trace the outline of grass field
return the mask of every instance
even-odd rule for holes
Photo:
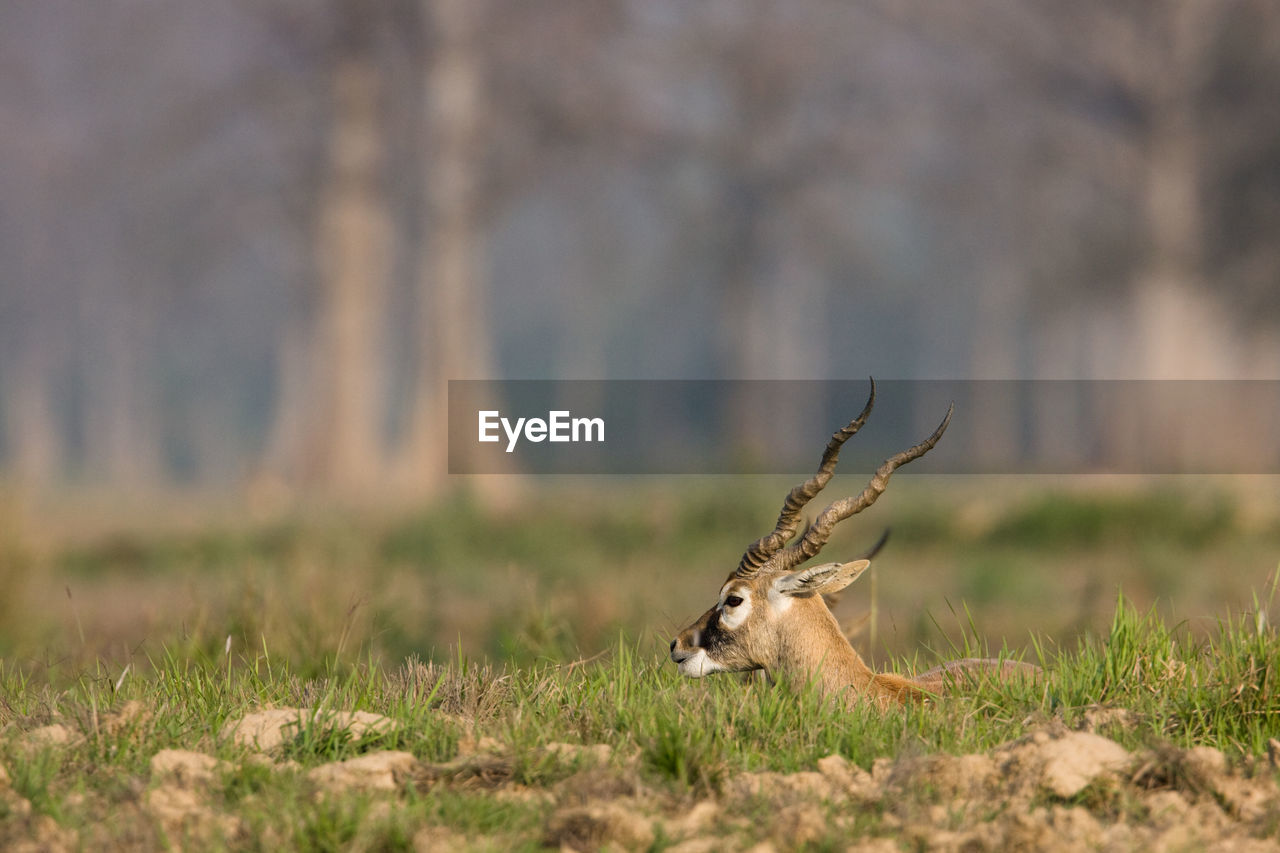
[[[1280,758],[1280,600],[1274,587],[1280,551],[1280,516],[1265,492],[1125,484],[1047,491],[1029,484],[904,481],[826,552],[857,552],[889,524],[894,537],[874,571],[851,588],[837,614],[882,668],[915,669],[975,650],[1006,651],[1047,666],[1038,684],[974,685],[956,697],[891,712],[835,707],[804,687],[749,685],[730,677],[681,681],[663,654],[673,632],[707,606],[745,544],[771,524],[780,490],[768,485],[724,495],[723,481],[596,488],[536,486],[513,507],[487,509],[459,500],[407,518],[336,515],[89,534],[52,519],[9,529],[0,550],[0,794],[0,849],[26,843],[33,849],[165,848],[306,849],[720,849],[751,848],[1003,849],[1010,846],[1199,849],[1221,843],[1266,850],[1280,842],[1276,765]],[[279,742],[264,748],[238,735],[237,722],[264,709],[287,709]],[[1059,754],[1089,755],[1102,751],[1064,778]],[[382,715],[362,731],[349,712]]]

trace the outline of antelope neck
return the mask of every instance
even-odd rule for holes
[[[799,630],[794,626],[780,625],[777,636],[777,656],[771,674],[801,684],[811,680],[816,680],[824,694],[831,695],[850,688],[860,694],[873,679],[874,674],[843,635],[836,621],[819,597],[815,597],[806,609],[810,624]],[[801,617],[794,608],[790,615]]]

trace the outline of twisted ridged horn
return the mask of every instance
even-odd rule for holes
[[[820,492],[833,476],[840,449],[844,443],[862,428],[874,405],[876,389],[874,378],[870,378],[870,391],[868,399],[861,413],[847,425],[834,433],[824,452],[817,472],[807,480],[791,489],[787,496],[773,531],[750,545],[742,557],[734,576],[743,578],[753,577],[791,539],[799,525],[801,512],[807,503]]]
[[[773,566],[779,571],[788,571],[819,553],[837,524],[847,518],[860,512],[875,502],[887,487],[889,479],[897,468],[925,454],[935,446],[949,425],[954,409],[953,403],[936,430],[924,441],[887,459],[877,470],[861,494],[841,499],[830,504],[807,529],[802,537],[777,555]]]

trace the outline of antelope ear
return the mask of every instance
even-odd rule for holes
[[[792,596],[802,597],[818,594],[829,594],[839,591],[854,581],[870,564],[870,560],[862,559],[845,563],[829,563],[810,567],[778,577],[773,583],[773,588],[776,592]]]

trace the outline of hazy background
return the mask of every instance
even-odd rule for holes
[[[935,2],[584,0],[532,4],[507,0],[115,0],[0,3],[0,470],[18,553],[31,552],[32,529],[53,524],[51,557],[12,559],[46,609],[68,564],[120,599],[113,612],[126,622],[143,605],[96,562],[66,556],[57,542],[92,539],[93,519],[57,513],[84,494],[96,495],[99,516],[220,501],[276,519],[309,502],[394,504],[445,523],[460,480],[445,474],[444,403],[448,378],[1089,378],[1280,379],[1280,7],[1268,0]],[[551,484],[476,478],[477,507],[524,505],[529,528],[589,539],[590,506],[542,528],[526,514],[550,501]],[[1272,530],[1276,489],[1263,481],[1227,513],[1223,537]],[[599,558],[624,564],[689,514],[683,505],[653,511],[625,550]],[[731,552],[767,526],[781,493],[770,486],[717,547]],[[557,559],[549,542],[506,553],[501,570],[532,577]],[[431,578],[443,553],[464,565],[474,554],[427,539],[408,567]],[[955,526],[979,554],[1004,509]],[[149,566],[149,546],[130,540],[102,565]],[[1254,582],[1275,564],[1268,539],[1236,578]],[[719,575],[737,558],[689,544]],[[956,487],[936,510],[971,503],[968,487]],[[1182,558],[1156,553],[1150,563],[1166,573]],[[267,575],[277,552],[253,545]],[[217,551],[241,572],[248,557]],[[681,480],[642,488],[684,492]],[[227,581],[231,599],[255,587]],[[1274,461],[1280,442],[1257,452]]]
[[[21,486],[192,484],[227,490],[268,474],[297,489],[428,488],[442,475],[437,414],[447,378],[1280,378],[1280,11],[1266,0],[1174,3],[685,2],[598,0],[533,5],[502,0],[258,2],[40,0],[0,8],[0,252],[0,370],[4,472]]]

